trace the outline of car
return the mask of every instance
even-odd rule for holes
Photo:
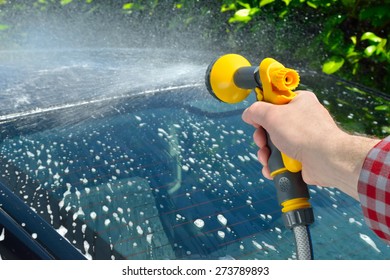
[[[204,71],[214,55],[187,51],[180,54],[166,50],[113,49],[87,49],[83,50],[19,51],[0,52],[0,80],[0,96],[2,100],[0,122],[0,259],[125,259],[130,260],[247,259],[297,259],[293,233],[284,227],[273,183],[262,176],[252,139],[253,129],[241,121],[241,112],[255,100],[254,96],[241,103],[233,105],[221,103],[208,94],[204,84]],[[390,259],[390,248],[366,227],[359,203],[337,189],[310,185],[311,202],[314,210],[315,222],[310,227],[315,259]],[[301,77],[301,88],[313,90],[344,129],[379,136],[384,133],[389,122],[384,106],[389,99],[382,93],[324,74],[298,69]]]

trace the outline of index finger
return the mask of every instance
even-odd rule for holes
[[[269,108],[270,104],[265,102],[259,101],[257,101],[250,106],[243,112],[242,117],[243,121],[257,128],[260,126],[263,126],[265,119],[265,115]]]

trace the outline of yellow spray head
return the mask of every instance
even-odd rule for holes
[[[295,97],[295,93],[291,92],[299,85],[299,75],[295,70],[284,67],[282,64],[271,58],[265,58],[261,63],[259,67],[253,67],[246,58],[236,54],[228,54],[222,56],[210,64],[206,72],[206,85],[210,93],[219,100],[228,103],[236,103],[244,101],[253,89],[256,91],[258,100],[263,100],[275,104],[284,104],[289,102]]]
[[[236,54],[229,54],[222,56],[210,64],[206,72],[206,85],[211,95],[223,102],[228,103],[237,103],[242,101],[247,98],[251,91],[251,89],[242,88],[236,85],[234,81],[234,75],[236,71],[243,67],[250,67],[251,65],[248,60],[241,56]]]

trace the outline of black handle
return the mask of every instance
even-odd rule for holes
[[[273,176],[273,180],[275,184],[277,191],[278,201],[280,204],[287,200],[298,198],[310,198],[307,185],[303,180],[301,172],[294,173],[287,170],[283,162],[281,153],[271,140],[269,135],[267,131],[266,135],[267,137],[267,145],[270,150],[270,156],[268,162],[269,167],[270,171]]]

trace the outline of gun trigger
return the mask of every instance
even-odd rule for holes
[[[258,101],[262,101],[264,98],[263,91],[260,87],[256,87],[255,89],[256,95],[257,102]]]

